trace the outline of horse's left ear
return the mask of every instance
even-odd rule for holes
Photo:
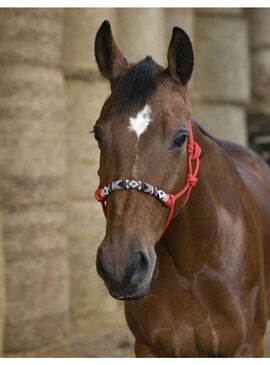
[[[96,35],[95,42],[95,56],[99,69],[103,76],[107,77],[111,82],[118,77],[123,70],[125,70],[128,65],[125,58],[117,46],[115,42],[112,34],[111,27],[109,21],[105,20],[101,25]]]
[[[194,61],[192,45],[190,39],[184,30],[178,27],[173,27],[172,37],[169,46],[167,55],[168,61],[168,68],[171,76],[173,80],[179,82],[183,85],[186,85],[190,78],[192,73]]]

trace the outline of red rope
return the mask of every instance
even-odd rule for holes
[[[182,209],[185,206],[189,198],[192,189],[198,181],[197,175],[199,170],[200,161],[201,149],[197,142],[194,141],[192,127],[192,123],[190,119],[188,122],[188,134],[189,132],[188,139],[187,151],[188,159],[188,172],[185,180],[185,184],[183,188],[176,194],[168,194],[170,198],[167,202],[162,204],[170,209],[166,220],[164,226],[164,231],[166,230],[173,216],[175,205],[176,200],[180,198],[182,195],[187,194],[182,205]],[[195,167],[193,171],[193,161],[195,161]]]
[[[94,192],[94,196],[97,201],[101,203],[103,212],[105,217],[107,217],[106,199],[106,197],[101,196],[101,192],[102,188],[101,187],[97,187],[99,188]]]
[[[187,175],[185,179],[185,184],[183,188],[176,194],[168,194],[169,198],[167,202],[163,202],[164,206],[169,208],[169,212],[164,225],[164,231],[166,230],[173,216],[175,205],[176,200],[180,198],[182,195],[187,194],[181,207],[185,206],[189,198],[192,189],[198,181],[197,175],[199,170],[201,149],[197,142],[194,141],[192,127],[192,123],[190,119],[188,122],[188,130],[187,159],[187,165],[188,171]],[[107,216],[106,202],[107,196],[102,197],[101,193],[102,189],[100,186],[95,192],[94,195],[97,201],[101,203],[104,215]],[[195,166],[193,171],[193,161],[195,161]]]

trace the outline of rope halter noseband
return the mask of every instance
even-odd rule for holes
[[[187,155],[187,164],[188,172],[185,179],[185,186],[176,194],[166,193],[162,190],[148,183],[137,180],[117,180],[110,183],[103,188],[99,187],[94,194],[96,200],[102,204],[102,208],[106,218],[107,209],[106,202],[108,196],[114,191],[127,189],[134,189],[151,195],[161,201],[162,204],[170,210],[164,225],[164,231],[166,230],[172,218],[174,211],[175,203],[182,195],[186,194],[182,207],[184,207],[188,200],[192,189],[198,181],[197,175],[199,170],[201,149],[197,142],[195,142],[193,138],[192,123],[190,119],[188,122],[188,132]],[[193,168],[193,161],[195,162],[194,169]]]

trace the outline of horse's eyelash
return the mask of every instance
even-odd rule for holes
[[[93,128],[91,131],[88,132],[91,134],[93,134],[95,132]]]

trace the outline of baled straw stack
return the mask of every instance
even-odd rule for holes
[[[1,112],[0,133],[0,189],[2,197],[3,217],[3,233],[5,260],[6,294],[7,300],[5,324],[4,352],[6,356],[63,356],[66,352],[66,340],[68,329],[68,307],[69,301],[68,278],[68,265],[65,226],[66,217],[64,212],[66,164],[66,128],[64,94],[64,82],[60,70],[55,67],[60,62],[62,30],[62,11],[55,9],[9,9],[0,11],[1,23],[0,108]]]
[[[63,9],[45,9],[39,8],[27,9],[11,8],[9,9],[1,9],[0,14],[0,57],[1,63],[17,63],[21,62],[34,64],[50,65],[54,66],[59,63],[61,54],[63,21]]]
[[[1,80],[0,95],[1,120],[0,129],[0,164],[1,168],[0,183],[0,189],[4,205],[35,204],[63,201],[63,177],[66,171],[65,158],[66,122],[64,116],[64,101],[62,93],[64,88],[63,79],[59,71],[55,69],[23,64],[0,65],[0,76]]]
[[[96,70],[96,63],[94,55],[94,45],[95,35],[102,22],[106,19],[110,21],[113,30],[116,30],[116,9],[108,9],[104,8],[100,9],[87,9],[65,9],[64,35],[63,58],[63,64],[65,75],[66,77],[71,76],[75,77],[78,79],[91,80],[92,72],[90,71]]]
[[[251,84],[252,88],[252,95],[250,109],[250,114],[264,115],[268,117],[270,116],[270,94],[269,90],[270,80],[270,41],[269,37],[270,27],[270,9],[251,9],[248,11],[249,19],[249,32],[251,41],[250,44],[252,52],[251,53],[251,72],[252,80]]]
[[[118,24],[117,38],[120,48],[129,62],[136,62],[148,55],[152,56],[155,61],[165,66],[167,63],[167,51],[165,43],[166,35],[164,9],[146,8],[140,9],[124,8],[119,10],[117,16],[118,21],[117,26]],[[151,26],[149,30],[147,25]]]
[[[197,62],[194,75],[193,102],[193,117],[204,126],[213,134],[217,133],[217,129],[222,138],[234,141],[242,144],[246,144],[245,108],[245,104],[249,98],[249,64],[247,32],[247,24],[245,18],[242,18],[240,9],[219,9],[214,17],[211,8],[208,15],[208,8],[203,11],[199,10],[196,14],[195,30]]]
[[[94,58],[94,39],[97,30],[104,19],[109,19],[116,34],[117,32],[114,25],[116,9],[69,9],[66,11],[64,37],[64,57],[63,62],[66,79],[66,97],[69,114],[68,123],[68,185],[69,200],[68,207],[68,238],[71,275],[70,274],[71,286],[70,301],[72,341],[71,346],[76,356],[99,356],[103,354],[95,351],[92,340],[97,337],[97,330],[102,328],[99,339],[102,344],[106,335],[127,327],[126,326],[123,316],[123,308],[110,298],[96,272],[95,265],[96,250],[102,239],[105,228],[105,223],[100,206],[93,200],[93,192],[98,183],[97,171],[99,162],[99,151],[93,135],[89,133],[99,116],[100,110],[109,92],[109,83],[100,78]],[[116,340],[111,347],[119,345]]]
[[[4,320],[5,312],[4,314],[5,303],[5,299],[4,292],[5,294],[4,285],[4,265],[3,248],[2,229],[2,216],[0,211],[0,357],[2,356],[3,344],[3,338],[4,324]]]
[[[17,353],[28,352],[40,357],[40,350],[43,354],[46,347],[48,354],[61,353],[65,348],[65,339],[67,335],[68,291],[68,270],[66,252],[65,228],[66,218],[61,208],[56,205],[46,206],[35,206],[5,208],[5,218],[4,235],[6,258],[6,277],[7,299],[5,341],[5,354],[13,356]]]

